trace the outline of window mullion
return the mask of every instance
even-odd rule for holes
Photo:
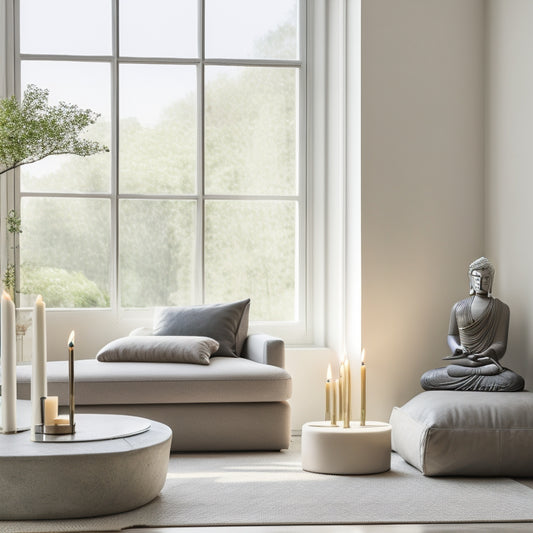
[[[120,285],[119,262],[119,249],[120,245],[119,232],[119,160],[118,152],[119,148],[119,64],[118,60],[119,50],[119,0],[113,0],[112,5],[112,44],[111,77],[111,178],[111,236],[110,241],[111,251],[110,256],[112,260],[110,265],[111,289],[110,293],[111,297],[110,307],[117,312],[120,306]]]
[[[204,157],[205,135],[204,126],[205,114],[204,110],[205,94],[205,0],[198,0],[198,51],[200,60],[197,69],[197,195],[196,238],[196,254],[195,285],[194,289],[195,293],[195,301],[204,303],[205,289],[205,256],[204,252],[205,238],[205,172]]]
[[[22,98],[20,83],[20,9],[19,2],[12,3],[8,1],[6,4],[8,20],[13,22],[7,26],[6,55],[6,59],[7,75],[5,76],[6,92],[5,96],[18,95]],[[21,215],[20,178],[20,169],[18,168],[11,171],[6,174],[7,209],[5,213],[6,217],[10,210],[14,209],[19,216]],[[15,301],[16,305],[20,305],[18,294],[20,290],[20,258],[19,235],[13,235],[12,250],[7,249],[7,263],[13,264],[16,270],[15,287]]]
[[[301,64],[298,74],[297,88],[298,110],[297,132],[296,136],[298,144],[297,163],[297,169],[298,177],[297,181],[299,201],[298,206],[297,235],[298,263],[295,275],[298,286],[296,292],[296,308],[298,312],[298,319],[309,325],[310,317],[309,312],[311,307],[308,297],[312,292],[308,283],[308,232],[308,181],[306,177],[306,171],[308,167],[307,156],[307,86],[307,28],[306,24],[307,16],[307,2],[303,0],[299,2],[299,22],[298,26],[299,52],[299,57]]]

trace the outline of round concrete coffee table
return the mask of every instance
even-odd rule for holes
[[[390,469],[391,455],[391,425],[383,422],[367,421],[365,426],[361,426],[358,421],[351,421],[350,427],[345,429],[341,423],[337,426],[333,426],[328,422],[319,421],[304,424],[302,430],[301,453],[303,470],[319,473],[330,474],[371,474],[383,472]]]
[[[0,512],[0,520],[55,519],[91,517],[128,511],[143,505],[154,499],[160,492],[166,480],[172,432],[166,425],[142,418],[119,415],[81,415],[76,415],[76,426],[79,440],[64,441],[51,439],[40,442],[31,441],[29,431],[13,434],[0,434],[0,493],[2,497]],[[91,425],[96,428],[101,427],[106,436],[100,440],[89,440],[95,437],[86,429]],[[114,432],[108,429],[116,424],[122,435],[129,428],[138,428],[127,436],[112,437]]]

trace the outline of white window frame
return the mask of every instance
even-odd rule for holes
[[[7,21],[14,20],[10,47],[14,57],[7,94],[20,94],[20,62],[26,60],[103,61],[111,63],[113,95],[112,100],[112,165],[111,190],[109,194],[93,193],[63,193],[59,194],[23,192],[18,191],[18,181],[13,175],[10,180],[15,188],[8,197],[13,198],[5,209],[16,208],[22,197],[58,197],[108,198],[112,204],[112,248],[111,285],[112,289],[110,309],[78,309],[72,310],[58,309],[50,310],[50,314],[87,314],[94,319],[96,313],[114,314],[119,321],[134,322],[151,318],[151,310],[133,310],[121,308],[118,278],[118,234],[117,205],[120,198],[161,198],[157,195],[118,195],[118,162],[117,139],[118,119],[116,110],[118,97],[118,65],[125,63],[150,63],[193,64],[198,66],[198,94],[199,118],[203,101],[203,66],[218,65],[293,67],[300,69],[299,114],[301,118],[299,123],[298,174],[299,191],[293,196],[234,196],[241,200],[290,200],[298,202],[299,219],[297,231],[298,239],[297,306],[299,317],[295,322],[259,322],[251,324],[251,328],[279,335],[291,342],[309,343],[311,339],[309,328],[310,304],[309,300],[308,221],[308,209],[306,172],[307,160],[307,114],[309,110],[306,101],[307,72],[306,67],[306,35],[307,1],[300,0],[300,26],[304,30],[299,32],[300,58],[296,60],[217,60],[203,58],[203,2],[199,2],[200,10],[198,19],[200,60],[177,60],[118,57],[118,34],[117,30],[118,0],[112,0],[113,12],[113,53],[111,57],[66,55],[59,56],[46,54],[21,54],[18,48],[17,30],[19,26],[17,18],[19,0],[2,0],[6,2]],[[228,195],[205,195],[203,188],[203,170],[202,166],[203,126],[199,120],[197,201],[198,210],[197,238],[201,244],[197,248],[197,262],[202,266],[196,274],[197,300],[203,301],[203,217],[204,201],[212,199],[229,199]],[[10,71],[10,66],[6,64],[6,71]],[[171,196],[168,198],[180,198],[180,196]]]
[[[305,290],[301,291],[303,316],[299,323],[274,324],[252,323],[249,329],[281,336],[289,347],[330,346],[339,350],[346,344],[343,337],[356,349],[360,344],[360,140],[360,21],[361,0],[305,0],[308,41],[302,52],[305,56],[307,89],[305,110],[307,135],[302,136],[305,140],[307,172],[305,187],[305,218],[301,221],[299,230],[306,235],[304,251],[300,255]],[[61,358],[61,350],[69,331],[75,327],[79,339],[85,343],[85,355],[92,356],[108,340],[127,334],[133,327],[150,325],[150,318],[137,313],[119,313],[116,309],[96,310],[78,309],[73,312],[69,310],[55,310],[47,314],[50,359]],[[5,28],[5,40],[0,41],[0,72],[6,74],[0,84],[0,96],[15,95],[14,0],[0,0],[0,27]],[[14,171],[7,180],[1,180],[0,201],[0,268],[3,273],[6,264],[5,217],[9,208],[7,200],[14,197]],[[340,211],[333,203],[341,197]],[[337,57],[334,65],[329,62]]]

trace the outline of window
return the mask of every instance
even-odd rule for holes
[[[251,297],[251,321],[297,323],[305,321],[307,296],[306,225],[306,133],[305,2],[296,0],[18,0],[19,41],[16,45],[16,76],[19,95],[29,83],[49,89],[51,102],[65,101],[93,109],[102,115],[87,135],[110,146],[110,152],[89,157],[55,156],[21,168],[15,198],[23,223],[19,252],[21,304],[30,304],[36,294],[42,294],[49,308],[86,308],[131,309],[228,301]]]

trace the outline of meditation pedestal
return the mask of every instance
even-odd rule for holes
[[[352,421],[349,428],[344,428],[340,422],[338,426],[332,426],[329,422],[323,421],[305,423],[302,429],[302,468],[307,471],[328,474],[371,474],[383,472],[390,469],[391,453],[391,426],[385,422],[368,421],[364,427],[357,421]]]

